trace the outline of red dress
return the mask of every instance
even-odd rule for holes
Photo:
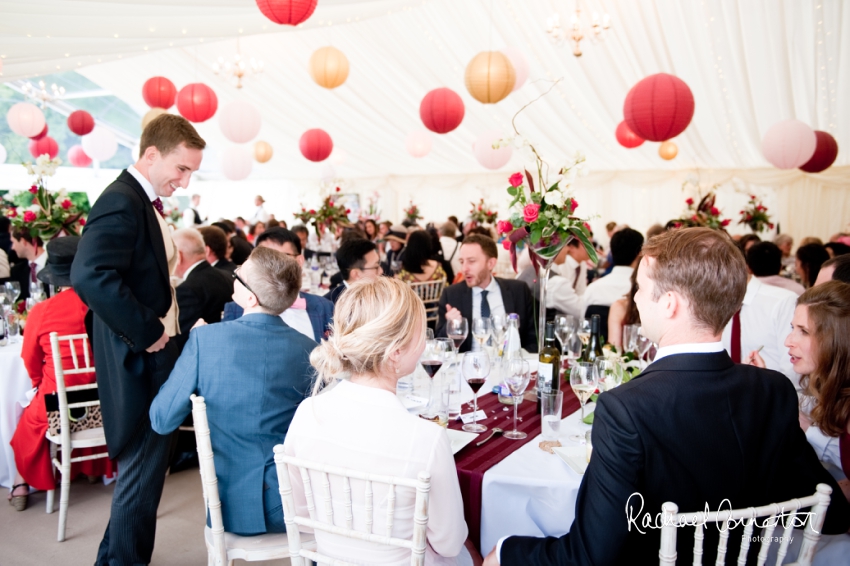
[[[44,395],[56,392],[56,382],[49,334],[56,331],[60,336],[85,333],[84,318],[88,309],[73,289],[67,289],[34,307],[28,316],[21,355],[33,384],[38,390],[30,405],[25,408],[10,443],[13,449],[18,472],[31,487],[41,490],[53,490],[56,486],[50,455],[50,448],[45,436],[48,427]],[[108,458],[80,462],[72,465],[72,478],[81,473],[94,476],[106,475],[111,476],[116,468]],[[94,373],[65,376],[67,387],[96,382]],[[70,347],[66,341],[61,345],[63,368],[73,367]],[[105,447],[74,450],[73,457],[105,451]],[[83,364],[84,356],[81,341],[74,341],[78,359]]]

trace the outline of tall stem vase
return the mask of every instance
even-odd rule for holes
[[[557,233],[548,237],[543,237],[533,245],[528,237],[526,241],[532,261],[538,274],[539,290],[539,301],[537,327],[538,351],[542,350],[545,333],[546,315],[546,293],[551,269],[555,259],[569,241],[570,237],[563,237]]]

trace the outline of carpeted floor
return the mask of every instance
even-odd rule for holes
[[[89,566],[94,563],[99,543],[108,520],[114,486],[92,485],[83,480],[72,483],[65,542],[56,541],[58,522],[58,491],[56,495],[56,511],[52,514],[45,514],[45,492],[40,492],[30,495],[28,509],[17,513],[9,504],[0,504],[0,565],[5,566],[40,566],[44,565]],[[167,477],[158,515],[156,541],[152,564],[158,566],[202,566],[207,564],[207,555],[203,538],[204,512],[200,476],[197,469],[190,469]],[[282,566],[290,564],[288,560],[269,562],[253,562],[254,565]],[[2,498],[6,497],[8,490],[2,488]],[[248,564],[242,561],[235,561],[239,565]]]

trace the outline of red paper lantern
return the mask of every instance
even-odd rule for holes
[[[625,121],[621,121],[616,128],[616,139],[623,147],[630,148],[635,148],[643,144],[645,140],[636,135],[628,126]]]
[[[800,169],[806,172],[813,173],[817,173],[823,171],[831,166],[837,158],[838,150],[837,141],[829,133],[815,130],[817,141],[816,149],[813,155]]]
[[[68,159],[71,164],[77,167],[86,167],[92,164],[92,159],[87,155],[81,145],[73,145],[68,151]]]
[[[323,129],[312,129],[307,131],[301,136],[299,144],[300,150],[303,156],[309,160],[315,162],[321,162],[329,157],[333,149],[333,143],[331,137]]]
[[[166,77],[156,76],[149,79],[144,83],[142,91],[143,97],[146,103],[151,107],[157,107],[167,109],[173,106],[177,92],[175,85]]]
[[[202,83],[193,83],[185,86],[180,90],[177,96],[177,108],[180,114],[188,120],[192,122],[203,122],[211,118],[216,112],[218,103],[216,94],[211,88]]]
[[[39,140],[43,139],[48,133],[48,125],[45,123],[44,127],[40,133],[35,136],[31,137],[30,140],[38,141]]]
[[[314,13],[318,0],[256,0],[257,5],[262,13],[269,19],[278,24],[295,26],[307,20]]]
[[[695,104],[691,91],[685,82],[671,74],[659,73],[645,78],[639,82],[629,91],[624,104],[624,118],[629,128],[641,139],[653,141],[665,141],[678,135],[685,130],[693,117]]]
[[[89,134],[93,131],[95,123],[93,117],[87,112],[83,110],[76,110],[68,116],[67,123],[70,130],[75,134],[81,136]]]
[[[58,143],[51,136],[46,136],[38,140],[31,140],[29,144],[29,151],[34,158],[38,158],[40,155],[47,154],[49,155],[50,159],[54,159],[58,155],[59,151]]]
[[[420,117],[425,127],[434,132],[440,134],[447,133],[457,128],[462,122],[465,112],[465,108],[461,97],[451,89],[443,87],[432,90],[424,97],[420,105]]]

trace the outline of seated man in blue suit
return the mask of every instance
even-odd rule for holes
[[[343,283],[333,289],[323,297],[330,300],[335,304],[349,285],[361,279],[373,280],[383,274],[376,244],[369,240],[358,238],[353,238],[342,243],[336,253],[336,257]]]
[[[186,345],[171,374],[153,401],[149,413],[153,430],[160,434],[167,434],[177,429],[191,411],[190,394],[202,395],[206,402],[225,530],[243,535],[285,531],[273,452],[274,445],[283,443],[296,408],[309,392],[313,371],[309,361],[310,353],[317,344],[285,324],[278,315],[295,301],[301,281],[298,263],[279,252],[266,248],[256,248],[236,273],[233,297],[245,312],[239,320],[202,326],[191,331]]]
[[[302,292],[291,308],[286,309],[281,315],[282,319],[291,327],[318,342],[326,336],[333,316],[333,303],[321,297]],[[303,268],[303,257],[301,253],[301,242],[298,236],[287,229],[276,227],[265,231],[256,240],[256,247],[267,247],[280,252],[296,260],[299,266]],[[242,308],[235,303],[227,303],[224,307],[223,321],[235,320],[242,315]]]

